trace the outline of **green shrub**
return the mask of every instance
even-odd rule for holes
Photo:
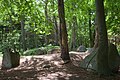
[[[58,46],[46,45],[48,46],[38,48],[34,48],[34,49],[27,50],[24,52],[23,53],[24,56],[33,55],[41,55],[46,54],[53,49],[58,48],[60,47]]]

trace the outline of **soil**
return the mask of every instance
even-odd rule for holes
[[[105,77],[107,76],[101,77],[95,73],[93,72],[88,71],[84,69],[79,66],[82,59],[88,54],[84,53],[73,53],[73,51],[70,55],[71,59],[71,62],[70,62],[66,64],[62,64],[63,62],[60,57],[60,53],[49,54],[45,55],[26,56],[22,56],[20,62],[20,66],[18,66],[18,67],[6,70],[0,70],[0,80],[120,80],[120,72],[117,74],[113,76]]]

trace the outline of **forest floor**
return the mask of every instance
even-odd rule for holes
[[[26,56],[21,57],[20,66],[18,66],[18,67],[7,70],[0,70],[0,80],[120,80],[120,73],[119,73],[114,76],[104,77],[100,77],[95,73],[87,71],[79,67],[80,63],[81,59],[82,60],[81,56],[84,57],[83,53],[81,54],[70,54],[71,60],[71,62],[67,64],[60,64],[63,63],[60,57],[60,53],[53,53],[55,54],[40,55],[32,56],[28,56],[24,57]]]

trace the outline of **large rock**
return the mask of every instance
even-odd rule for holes
[[[5,49],[3,52],[2,67],[2,69],[10,69],[12,66],[10,55],[10,50],[9,49]]]
[[[99,49],[97,49],[93,51],[87,56],[85,58],[81,63],[80,66],[86,69],[93,70],[97,70],[97,65],[96,67],[97,63],[96,59],[97,55],[96,57],[97,51]]]
[[[87,48],[87,51],[84,53],[90,53],[88,54],[92,53],[94,49],[92,48]]]
[[[79,52],[85,52],[86,51],[86,47],[82,45],[78,47],[77,50]]]
[[[12,52],[11,49],[5,49],[4,53],[3,54],[2,67],[2,69],[8,69],[13,68],[19,66],[20,61],[20,57],[19,53],[15,51],[16,52]]]
[[[108,58],[109,66],[113,73],[114,72],[118,72],[120,64],[120,57],[116,47],[114,44],[110,43],[109,46],[109,51]]]
[[[117,49],[115,45],[111,43],[109,43],[109,47],[108,56],[108,60],[109,64],[108,62],[110,68],[114,74],[115,73],[118,72],[120,64],[120,57],[118,53]],[[80,66],[86,69],[88,69],[95,70],[96,72],[97,68],[97,58],[96,60],[97,56],[97,51],[98,49],[94,50],[93,50],[91,54],[86,57],[85,58],[81,63]],[[107,59],[106,58],[106,60],[107,60]]]

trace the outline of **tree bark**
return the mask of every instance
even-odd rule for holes
[[[89,11],[89,33],[90,43],[90,47],[93,47],[94,44],[92,36],[91,23],[91,8]]]
[[[96,49],[98,47],[99,39],[98,41],[99,37],[98,31],[98,27],[97,24],[98,26],[97,21],[97,17],[95,20],[95,33],[93,34],[95,34],[94,47],[92,48]]]
[[[38,39],[36,33],[34,33],[34,39],[35,47],[38,48]],[[36,29],[37,26],[36,21],[34,26]]]
[[[99,40],[98,47],[97,62],[97,70],[99,74],[103,74],[106,75],[111,74],[111,71],[108,64],[108,41],[107,32],[105,20],[104,7],[104,3],[103,2],[105,1],[101,0],[96,0],[96,12],[97,22],[98,26],[97,24],[98,28]]]
[[[21,34],[22,40],[21,38],[22,42],[22,47],[24,52],[26,50],[26,46],[25,35],[24,22],[23,18],[22,20],[21,18]]]
[[[45,26],[48,27],[48,25],[50,21],[49,22],[48,10],[48,0],[45,0]],[[47,36],[46,33],[44,35],[45,45],[47,45],[49,41]]]
[[[60,35],[60,39],[61,53],[61,58],[65,61],[66,60],[70,60],[68,47],[68,43],[67,32],[65,18],[64,5],[64,0],[58,0],[58,11],[60,23],[59,24]]]
[[[48,0],[45,0],[45,13],[46,21],[48,21],[48,13],[47,11],[48,7],[47,9],[48,4]]]
[[[53,16],[54,20],[54,31],[55,41],[55,45],[58,45],[58,26],[57,21],[55,15]]]
[[[77,31],[76,33],[77,24],[77,20],[76,16],[73,16],[73,23],[72,28],[71,41],[70,45],[71,44],[70,46],[70,50],[75,50],[76,46],[75,47],[76,43],[76,37]]]

